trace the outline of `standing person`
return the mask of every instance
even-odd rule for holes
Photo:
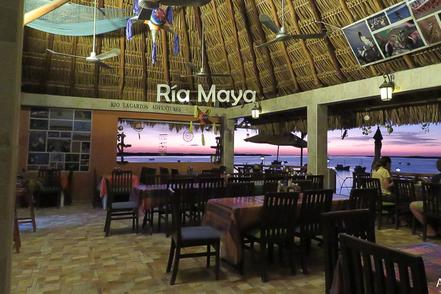
[[[425,218],[423,206],[423,201],[415,201],[410,203],[410,209],[413,215],[419,222],[423,224],[425,222]],[[437,160],[436,165],[437,168],[440,173],[437,174],[432,177],[431,182],[435,184],[441,184],[441,158]],[[432,225],[428,224],[427,227],[427,236],[430,237],[434,237],[437,235],[436,231]],[[439,228],[438,231],[440,231]]]
[[[376,178],[379,179],[381,185],[381,189],[382,195],[388,197],[392,196],[392,188],[393,184],[390,171],[391,165],[391,158],[386,156],[384,156],[379,159],[376,162],[374,166],[372,174],[372,178]]]

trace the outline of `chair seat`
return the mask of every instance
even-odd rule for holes
[[[112,203],[112,209],[134,209],[138,207],[137,203],[132,201],[127,201],[129,202],[116,202]]]
[[[181,232],[182,240],[185,241],[210,240],[215,240],[220,239],[221,235],[221,232],[209,226],[195,226],[193,227],[182,227]]]

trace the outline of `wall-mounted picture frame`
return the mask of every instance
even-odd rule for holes
[[[409,9],[406,3],[405,2],[398,5],[392,7],[386,10],[387,17],[388,17],[391,24],[405,20],[410,18],[411,14]]]
[[[49,153],[33,153],[33,152],[28,154],[28,164],[31,165],[48,165],[49,163]]]
[[[91,130],[91,122],[85,121],[75,121],[74,124],[74,131],[85,132],[90,132]]]
[[[397,24],[375,34],[374,36],[381,49],[384,56],[388,57],[392,57],[396,55],[404,54],[425,46],[425,44],[413,20],[410,20],[403,23]]]
[[[71,141],[67,139],[48,139],[47,142],[47,151],[50,152],[61,152],[65,153],[70,152],[71,146]]]
[[[51,109],[50,110],[50,119],[53,120],[53,119],[58,120],[58,119],[65,120],[73,120],[74,112],[74,111],[70,109],[65,109],[53,108]]]
[[[417,23],[424,38],[428,44],[435,44],[441,42],[441,29],[440,24],[437,19],[435,15],[422,19],[420,19]]]
[[[419,19],[436,12],[440,10],[441,10],[441,2],[438,0],[416,0],[408,2],[411,9],[413,15],[414,15],[415,19]]]
[[[63,120],[50,120],[50,130],[68,131],[72,131],[73,125],[73,121]]]
[[[46,118],[46,120],[49,116],[49,110],[46,108],[41,108],[33,107],[30,111],[30,117],[33,118]]]
[[[366,65],[383,59],[381,52],[376,43],[365,21],[363,21],[354,24],[343,29],[346,38],[357,60],[360,65]]]
[[[75,110],[75,120],[85,120],[90,121],[91,119],[91,111],[85,111],[79,110]]]
[[[31,152],[42,152],[46,151],[46,146],[47,132],[43,131],[30,131],[29,134],[29,141],[28,150]]]
[[[382,13],[375,15],[374,16],[367,19],[367,21],[369,28],[372,32],[376,31],[389,25],[390,25],[390,23],[385,13],[383,11]]]
[[[38,119],[31,119],[30,122],[30,129],[33,130],[48,130],[49,125],[48,124],[48,120]]]

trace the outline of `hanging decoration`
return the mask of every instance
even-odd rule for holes
[[[193,132],[189,130],[185,130],[183,134],[183,140],[186,142],[191,142],[193,140],[194,136]]]
[[[144,24],[148,26],[151,32],[152,42],[152,64],[156,64],[157,52],[157,44],[158,32],[162,30],[166,32],[174,35],[174,40],[173,51],[174,55],[179,55],[179,37],[177,33],[172,29],[173,19],[173,8],[169,6],[164,10],[163,8],[159,7],[151,10],[151,14],[149,13],[146,14],[145,11],[151,9],[142,9],[138,6],[138,2],[135,0],[133,11],[136,16],[128,20],[126,30],[126,36],[129,41],[133,38],[133,31],[132,26],[134,21],[144,20]],[[150,15],[148,19],[147,19],[146,15]]]
[[[144,129],[145,128],[145,124],[141,121],[129,121],[128,123],[138,134],[139,139],[141,139],[141,136],[140,138],[141,133]]]
[[[386,121],[385,123],[385,127],[387,131],[388,135],[389,134],[393,133],[394,130],[392,126],[392,122],[390,121]]]
[[[363,136],[364,135],[368,135],[372,132],[371,127],[372,126],[362,126],[361,128]]]
[[[348,130],[346,129],[342,132],[341,137],[341,139],[344,140],[348,135]]]
[[[213,131],[216,135],[216,124],[211,122],[209,118],[210,110],[210,109],[204,112],[199,107],[195,106],[194,107],[194,111],[193,115],[196,120],[194,121],[198,122],[201,127],[202,134],[201,137],[201,141],[203,146],[205,146],[205,142],[204,131],[207,127],[208,130],[209,125],[212,124],[213,126]],[[190,123],[189,128],[189,132],[193,132],[193,119]]]
[[[429,133],[430,129],[429,130],[430,124],[431,123],[423,123],[422,125],[422,129],[424,133]]]

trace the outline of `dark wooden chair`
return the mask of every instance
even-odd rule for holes
[[[264,282],[268,281],[268,260],[274,245],[279,246],[279,251],[286,248],[289,252],[289,257],[292,274],[295,274],[294,255],[294,234],[298,197],[298,193],[293,192],[289,193],[269,193],[265,194],[262,216],[262,220],[259,227],[244,233],[243,244],[251,242],[252,243],[256,242],[260,244],[260,253],[262,265],[261,279]],[[243,260],[241,266],[243,268]]]
[[[314,188],[314,186],[311,180],[304,180],[300,179],[294,180],[293,178],[292,183],[293,184],[298,185],[300,187],[301,191],[306,191],[315,189]]]
[[[16,253],[20,253],[21,243],[21,239],[20,235],[18,219],[17,218],[17,213],[15,209],[14,220],[13,237],[14,246],[16,251]]]
[[[252,182],[231,182],[227,184],[225,196],[228,197],[238,197],[253,196],[254,194],[254,183]]]
[[[409,220],[409,225],[411,222],[411,214],[409,206],[412,201],[416,201],[414,182],[407,180],[393,179],[394,189],[394,194],[395,204],[394,208],[395,224],[395,228],[398,229],[400,225],[400,217],[407,216]]]
[[[375,220],[375,218],[377,203],[377,198],[378,198],[376,189],[371,188],[353,188],[351,191],[349,199],[349,208],[352,209],[369,209],[369,210],[374,217]]]
[[[61,201],[62,186],[61,185],[60,170],[54,169],[40,169],[38,172],[38,178],[40,179],[41,183],[40,189],[35,193],[36,199],[36,203],[37,207],[41,207],[42,203],[48,206],[52,205],[55,206],[60,207]]]
[[[67,185],[64,189],[63,191],[64,193],[64,205],[70,205],[72,204],[72,200],[73,192],[72,194],[73,184],[73,177],[74,173],[73,170],[69,170],[68,172],[67,179]]]
[[[423,183],[422,185],[423,207],[424,214],[423,233],[423,240],[425,241],[427,237],[427,226],[428,222],[436,222],[441,223],[441,184]]]
[[[130,171],[114,171],[112,174],[112,179],[111,184],[106,178],[107,194],[107,211],[104,231],[106,236],[110,236],[111,221],[115,220],[132,219],[132,229],[138,233],[138,203],[130,200],[130,194],[132,182],[132,175]]]
[[[170,282],[171,286],[175,284],[177,274],[179,266],[179,262],[181,258],[206,257],[206,264],[209,268],[211,256],[215,256],[215,275],[217,280],[219,278],[220,264],[220,239],[221,233],[215,229],[209,226],[192,226],[182,227],[182,220],[183,214],[181,208],[182,200],[179,195],[174,194],[171,196],[172,210],[172,224],[171,243],[169,257],[166,272],[168,273],[172,270]],[[206,246],[206,252],[201,252],[181,253],[182,248],[194,247],[197,246]],[[215,248],[213,253],[211,247]]]
[[[140,177],[140,183],[146,185],[152,185],[156,184],[156,168],[154,168],[142,167]]]
[[[253,181],[253,177],[251,175],[232,174],[228,179],[228,183],[248,183]]]
[[[301,260],[303,273],[307,275],[307,257],[311,244],[311,240],[317,238],[317,236],[321,235],[322,230],[321,225],[321,214],[325,212],[331,211],[333,191],[331,190],[311,190],[303,192],[301,199],[300,218],[299,216],[298,228],[295,234],[300,240]]]
[[[306,180],[310,180],[311,181],[311,185],[310,189],[317,189],[319,190],[324,188],[324,176],[322,175],[307,175],[306,178]]]
[[[198,218],[202,219],[205,212],[205,206],[209,199],[218,198],[223,198],[225,195],[225,182],[223,178],[217,177],[211,177],[207,178],[198,178],[197,183],[197,187],[195,191],[198,195],[196,206]]]
[[[413,255],[407,253],[392,249],[355,237],[344,234],[340,234],[340,241],[342,256],[343,283],[344,293],[359,294],[392,294],[396,293],[421,294],[428,294],[427,282],[424,265],[422,257]]]
[[[170,173],[168,168],[160,167],[159,170],[160,171],[159,176],[160,184],[167,184],[167,183],[170,178]]]
[[[171,169],[171,176],[174,177],[178,177],[179,176],[179,172],[178,169]]]
[[[357,209],[353,210],[328,212],[322,214],[322,230],[324,244],[325,274],[325,287],[326,293],[329,293],[332,283],[334,275],[334,270],[338,260],[340,251],[339,238],[339,233],[344,233],[374,242],[375,242],[375,219],[371,212],[367,209]]]
[[[93,208],[102,207],[102,200],[100,196],[100,187],[102,179],[102,177],[98,177],[96,170],[95,168],[93,171],[93,188],[92,201],[92,206]]]
[[[376,193],[377,201],[376,199],[377,206],[376,210],[377,228],[380,230],[383,224],[383,216],[393,216],[394,203],[383,201],[381,190],[381,184],[379,179],[369,177],[365,176],[361,176],[354,179],[354,188],[375,189]]]
[[[265,175],[264,179],[263,188],[263,192],[264,194],[269,193],[276,193],[278,189],[278,185],[279,181],[285,180],[283,176],[271,175]]]

